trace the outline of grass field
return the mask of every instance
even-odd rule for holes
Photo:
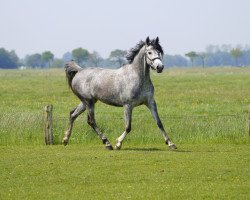
[[[130,146],[120,151],[104,151],[103,148],[97,145],[92,146],[72,145],[65,147],[58,146],[48,147],[37,146],[11,147],[0,147],[1,151],[1,179],[0,199],[242,199],[249,199],[249,146],[243,145],[189,145],[183,144],[177,152],[168,151],[161,145],[156,145]]]
[[[160,133],[150,114],[144,106],[135,109],[133,113],[132,132],[128,135],[121,151],[105,151],[100,141],[86,122],[85,113],[76,120],[69,146],[65,147],[60,145],[48,147],[43,145],[43,106],[47,104],[53,104],[53,126],[55,144],[59,144],[67,124],[69,110],[75,107],[79,101],[68,88],[63,70],[30,70],[25,71],[11,70],[0,70],[0,96],[1,100],[0,115],[0,146],[1,150],[0,175],[0,199],[118,199],[248,199],[250,195],[249,167],[250,153],[248,129],[248,113],[250,102],[250,68],[225,68],[197,69],[168,69],[162,74],[152,73],[158,110],[163,122],[171,137],[178,147],[178,151],[172,152],[167,150]],[[98,103],[96,107],[96,113],[97,123],[113,144],[118,136],[124,131],[123,108],[117,108]]]

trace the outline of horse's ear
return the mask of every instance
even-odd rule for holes
[[[149,45],[150,44],[150,40],[148,36],[146,39],[146,45]]]
[[[159,37],[157,36],[155,43],[158,44],[159,42]]]

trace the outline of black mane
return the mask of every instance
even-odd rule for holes
[[[135,57],[139,52],[141,48],[145,45],[145,42],[141,40],[135,47],[130,49],[127,54],[126,56],[126,60],[127,59],[129,64],[131,64],[133,61]],[[164,53],[164,52],[161,46],[157,40],[158,39],[154,39],[150,41],[149,44],[150,45],[152,46],[163,55]]]
[[[141,40],[135,47],[130,49],[127,54],[126,57],[126,58],[128,61],[130,65],[133,61],[135,57],[139,52],[141,48],[145,45],[145,42]]]

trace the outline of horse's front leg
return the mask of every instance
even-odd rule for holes
[[[117,150],[121,149],[122,143],[126,136],[131,130],[131,125],[132,113],[132,109],[133,109],[131,105],[128,104],[124,106],[125,111],[124,109],[125,126],[125,130],[119,138],[117,138],[117,142],[115,146],[115,147]]]
[[[157,109],[156,103],[154,99],[152,99],[148,102],[147,107],[150,109],[151,113],[159,128],[160,129],[163,136],[166,144],[168,145],[170,149],[177,149],[176,145],[173,143],[171,141],[165,130],[163,125],[159,117]]]

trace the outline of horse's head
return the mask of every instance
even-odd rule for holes
[[[163,50],[159,43],[159,38],[157,37],[156,39],[150,40],[148,36],[146,39],[145,46],[145,56],[146,62],[152,69],[157,71],[157,73],[161,73],[163,71],[164,67],[163,63],[162,62]]]

